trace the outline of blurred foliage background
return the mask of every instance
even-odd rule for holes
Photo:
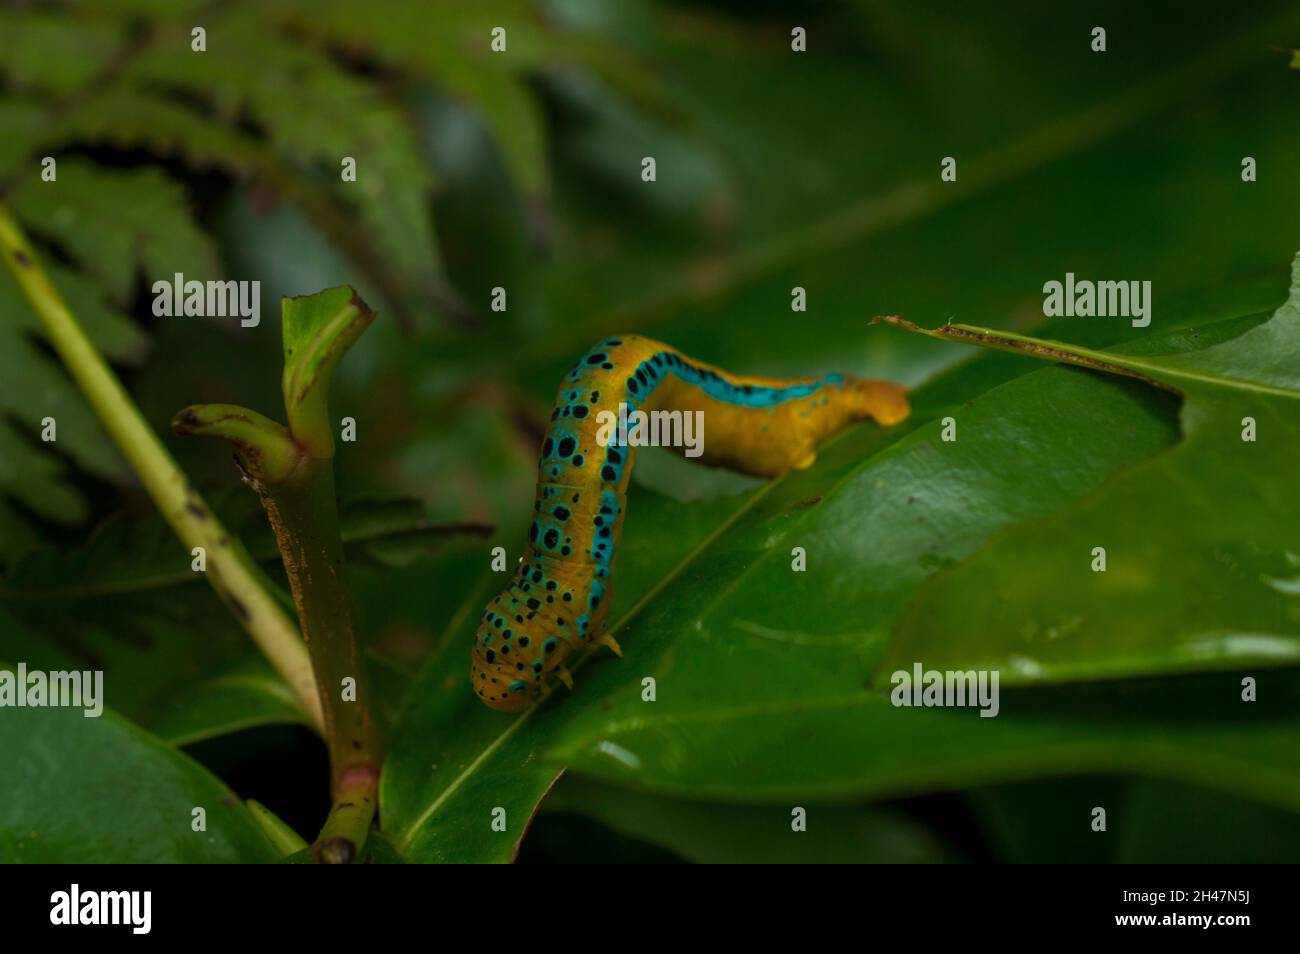
[[[426,691],[462,668],[473,616],[493,585],[486,552],[498,543],[516,554],[552,392],[573,357],[606,333],[636,330],[736,372],[794,376],[839,370],[921,384],[916,425],[1037,368],[868,325],[873,314],[899,313],[926,326],[953,319],[1110,347],[1138,335],[1123,321],[1041,321],[1042,284],[1065,274],[1152,281],[1156,331],[1271,311],[1287,297],[1287,264],[1300,243],[1296,74],[1284,50],[1300,44],[1295,4],[926,4],[832,0],[814,5],[776,2],[283,0],[279,3],[115,0],[101,3],[11,3],[0,9],[0,190],[43,249],[56,282],[158,432],[184,404],[231,401],[273,413],[279,402],[279,298],[350,282],[382,316],[340,368],[332,408],[357,420],[359,439],[337,456],[356,589],[400,758],[384,810],[403,820],[410,857],[501,857],[500,848],[446,849],[464,809],[436,839],[415,833],[452,795],[422,790],[443,756],[459,766],[515,745],[482,742],[502,724]],[[1050,732],[943,771],[903,771],[907,750],[868,756],[853,776],[807,771],[809,800],[825,806],[801,843],[786,838],[799,791],[734,769],[726,725],[700,745],[708,770],[677,772],[670,745],[661,776],[601,771],[591,755],[614,728],[555,729],[549,773],[519,781],[546,754],[524,748],[480,784],[518,786],[526,806],[569,764],[522,848],[523,860],[1277,860],[1300,849],[1294,764],[1276,765],[1298,730],[1278,704],[1256,762],[1220,763],[1195,755],[1203,676],[1166,679],[1152,695],[1131,683],[1092,737],[1071,737],[1075,760]],[[324,759],[283,689],[201,584],[36,331],[35,320],[7,274],[0,279],[0,660],[106,669],[125,750],[167,748],[168,786],[216,785],[187,755],[243,797],[261,800],[309,836],[324,815]],[[655,589],[676,542],[654,536],[650,513],[684,541],[704,541],[735,494],[758,494],[754,482],[644,453],[622,566],[621,608]],[[1094,382],[1039,423],[1067,444],[1075,424],[1115,456],[1057,494],[1062,501],[1177,440],[1177,406],[1160,398]],[[172,275],[261,281],[263,322],[253,330],[222,319],[154,318],[150,285]],[[224,453],[168,438],[183,467],[272,568],[275,549]],[[0,812],[0,857],[75,858],[124,850],[68,837],[44,854],[14,834],[35,827],[27,812],[72,812],[74,796],[34,785]],[[256,857],[239,837],[205,855],[159,834],[144,859]],[[777,774],[808,728],[753,730]],[[1103,843],[1086,828],[1088,810],[1121,805],[1126,823]],[[1096,714],[1074,696],[1045,723],[1093,724]],[[114,795],[87,745],[81,784]],[[491,524],[492,538],[436,529],[448,521]],[[863,437],[826,474],[883,448]],[[1100,401],[1134,428],[1118,437],[1113,417],[1081,422]],[[1294,704],[1300,681],[1282,669],[1276,692]],[[58,418],[57,446],[36,439],[44,416]],[[791,287],[807,288],[808,314],[790,313]],[[791,27],[807,28],[808,53],[790,52]],[[40,181],[42,157],[57,158],[58,185]],[[1258,161],[1259,182],[1241,182],[1242,156]],[[957,182],[939,181],[942,157],[957,158]],[[641,157],[656,157],[658,181],[640,181]],[[357,182],[340,182],[341,157],[356,158]],[[1107,52],[1090,50],[1092,27],[1107,27]],[[507,52],[489,50],[492,28],[506,29]],[[191,52],[192,27],[206,29],[206,52]],[[855,737],[833,743],[852,753],[876,745]],[[1050,689],[1037,689],[1029,708],[1051,709]],[[507,289],[506,311],[488,307],[496,286]],[[1044,400],[1031,386],[1008,406]]]

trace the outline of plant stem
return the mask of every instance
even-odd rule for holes
[[[4,205],[0,203],[0,252],[44,327],[53,348],[169,524],[187,548],[204,547],[208,581],[280,675],[288,683],[318,729],[325,727],[308,653],[286,613],[259,581],[259,572],[241,543],[227,532],[162,445],[40,267],[22,229]]]
[[[278,542],[314,668],[330,754],[333,809],[312,851],[319,861],[347,862],[360,856],[375,810],[381,750],[349,589],[345,578],[331,457],[306,457],[287,479],[277,482],[255,482]]]
[[[330,383],[336,366],[376,316],[350,286],[340,286],[312,295],[283,299],[281,325],[285,362],[281,380],[288,427],[247,409],[228,405],[195,405],[181,410],[172,421],[177,433],[220,437],[232,443],[246,483],[258,493],[274,531],[313,668],[331,766],[332,810],[311,854],[319,862],[346,863],[360,857],[377,809],[377,788],[382,752],[347,580],[332,467],[335,445],[327,408]]]
[[[330,814],[312,849],[314,859],[321,863],[352,863],[360,857],[377,805],[378,769],[372,766],[355,766],[342,777],[336,787]]]

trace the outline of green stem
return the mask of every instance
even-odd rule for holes
[[[0,203],[0,252],[44,327],[51,345],[171,527],[187,548],[204,547],[208,581],[274,667],[293,690],[317,727],[324,727],[308,652],[289,618],[271,594],[260,585],[255,566],[240,543],[226,531],[163,446],[84,332],[42,269],[21,228],[5,206]]]
[[[227,405],[195,405],[182,410],[172,422],[176,432],[220,437],[232,443],[246,482],[259,494],[274,532],[312,664],[330,757],[333,808],[312,852],[318,862],[346,862],[359,858],[376,812],[378,780],[382,754],[344,562],[332,463],[335,447],[327,410],[330,382],[339,362],[376,316],[351,287],[343,286],[282,302],[282,331],[285,360],[282,385],[288,428],[248,409]]]
[[[320,861],[347,861],[359,856],[375,812],[381,749],[349,588],[346,582],[331,457],[308,457],[282,482],[254,482],[276,535],[315,672],[331,764],[333,809],[313,851]]]
[[[379,773],[377,768],[357,766],[344,775],[336,786],[331,812],[312,850],[313,858],[320,863],[352,863],[360,857],[377,807],[377,790]]]

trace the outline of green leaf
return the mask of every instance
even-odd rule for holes
[[[342,502],[340,509],[340,525],[349,560],[358,559],[385,568],[408,566],[417,560],[445,551],[448,541],[455,539],[472,540],[489,536],[493,530],[491,526],[473,521],[435,523],[426,518],[424,503],[410,498],[358,498]]]
[[[6,269],[0,276],[0,334],[7,343],[0,351],[0,376],[9,384],[0,394],[0,410],[10,419],[0,424],[0,489],[38,516],[68,525],[83,522],[88,512],[82,494],[66,479],[68,468],[52,451],[62,451],[71,461],[92,474],[118,482],[126,479],[126,466],[111,443],[102,439],[102,430],[73,384],[35,342],[43,335],[39,320]],[[50,279],[77,315],[88,336],[108,359],[137,365],[148,345],[147,337],[135,323],[110,304],[94,280],[54,262],[48,268]],[[36,537],[25,521],[0,499],[0,561],[13,557]],[[55,419],[55,442],[44,447],[41,438],[46,417]]]
[[[72,19],[55,11],[3,10],[0,14],[0,71],[19,86],[39,88],[58,94],[70,93],[93,79],[119,50],[125,41],[125,34],[121,25],[100,19],[84,18]]]
[[[182,746],[253,727],[280,724],[299,724],[310,728],[310,721],[291,691],[260,654],[249,654],[214,675],[201,677],[174,687],[150,713],[147,727],[160,738],[175,746]]]
[[[542,764],[521,723],[494,718],[473,697],[462,680],[468,669],[466,633],[472,632],[482,607],[502,580],[500,575],[462,561],[457,575],[439,575],[448,584],[446,593],[456,597],[451,609],[438,617],[449,620],[435,653],[430,656],[411,688],[397,731],[390,742],[381,779],[380,802],[385,832],[404,859],[415,862],[513,861],[538,803],[560,774],[558,768]],[[485,555],[494,546],[517,547],[523,529],[495,535],[483,545]],[[497,807],[506,811],[506,831],[493,831],[491,811]]]
[[[252,4],[235,4],[206,14],[209,48],[199,56],[191,52],[188,35],[194,18],[182,8],[135,10],[122,6],[101,13],[93,29],[134,35],[130,56],[112,57],[100,67],[93,57],[69,58],[87,71],[67,69],[58,57],[47,57],[51,71],[66,79],[69,97],[31,110],[26,102],[0,102],[0,115],[14,122],[0,159],[0,173],[32,166],[45,154],[90,144],[178,157],[198,171],[214,166],[257,181],[308,212],[314,223],[375,283],[406,325],[433,297],[448,309],[459,303],[441,276],[438,247],[432,225],[429,193],[432,177],[408,121],[383,80],[339,62],[333,50],[318,49]],[[49,17],[57,46],[79,43],[76,19]],[[345,155],[358,160],[357,181],[342,182],[339,163]],[[130,276],[119,272],[112,281],[125,284]],[[40,46],[32,46],[25,55],[41,56]]]
[[[115,515],[96,529],[82,547],[64,551],[49,545],[30,553],[0,579],[0,602],[66,602],[197,584],[190,556],[180,546],[160,516],[152,515],[136,518]],[[349,561],[357,560],[384,566],[403,564],[415,556],[438,553],[457,537],[480,537],[491,529],[476,523],[436,523],[425,517],[422,502],[409,498],[358,498],[343,501],[340,508],[340,530]],[[280,556],[257,496],[242,487],[208,495],[211,503],[226,525],[237,528],[252,557],[261,564],[274,565]]]
[[[56,181],[46,183],[34,175],[22,179],[11,197],[18,213],[36,233],[57,243],[84,271],[52,262],[48,274],[91,339],[108,359],[136,365],[148,345],[144,332],[118,309],[130,299],[142,268],[150,278],[170,278],[177,271],[213,275],[218,269],[212,245],[192,221],[183,188],[156,170],[108,171],[82,159],[62,159]],[[13,450],[0,475],[0,487],[41,516],[69,524],[84,520],[87,510],[79,492],[59,481],[64,467],[34,450],[47,417],[56,422],[56,441],[47,450],[61,452],[90,474],[119,483],[127,481],[127,468],[84,400],[59,367],[28,338],[41,336],[41,329],[30,306],[7,271],[0,278],[0,326],[12,333],[6,347],[0,349],[0,375],[10,384],[0,396],[0,407],[23,431],[29,445]],[[22,531],[20,520],[8,514],[3,519],[19,529],[0,539],[0,555],[12,557],[31,535]],[[22,442],[8,435],[0,438],[7,445]]]
[[[1300,849],[1300,814],[1280,811],[1275,807],[1225,795],[1212,789],[1145,780],[1131,787],[1121,815],[1114,860],[1124,864],[1289,864]]]
[[[38,103],[6,97],[0,100],[0,127],[5,129],[6,135],[0,139],[0,176],[8,178],[18,172],[21,165],[40,138],[45,125],[44,111]],[[40,167],[31,163],[26,170],[26,174],[34,178],[39,177]]]
[[[310,848],[301,836],[265,806],[250,798],[246,803],[250,813],[271,842],[285,856]]]
[[[543,813],[569,812],[594,818],[613,830],[662,846],[693,862],[724,864],[785,863],[932,863],[952,860],[951,855],[933,835],[899,812],[886,809],[813,806],[806,809],[806,829],[793,830],[791,806],[756,806],[700,803],[661,798],[614,787],[565,778],[543,802]]]
[[[0,604],[0,657],[25,661],[33,669],[102,669],[114,694],[109,699],[116,710],[150,728],[155,715],[168,717],[168,733],[179,738],[203,736],[256,723],[264,716],[281,717],[282,706],[278,692],[266,703],[236,711],[208,691],[189,692],[254,653],[237,622],[200,580],[198,585],[147,589],[137,592],[71,595],[59,604],[47,597],[17,598],[10,590]],[[188,569],[190,557],[177,547],[176,559]],[[180,699],[189,715],[176,714],[177,703]],[[87,586],[84,579],[68,587]],[[250,702],[247,691],[241,701]]]
[[[1300,847],[1300,815],[1205,787],[1158,780],[1086,776],[981,788],[967,794],[967,800],[994,847],[998,861],[1029,864],[1092,863],[1142,863],[1146,864],[1195,863],[1280,863],[1293,856]],[[1094,830],[1097,807],[1105,810],[1105,831]]]
[[[1013,694],[1004,689],[999,717],[985,720],[972,710],[895,708],[873,679],[898,618],[926,578],[973,555],[999,532],[1086,499],[1121,473],[1177,444],[1176,405],[1170,396],[1141,384],[1071,369],[1050,368],[1007,381],[961,407],[960,440],[950,448],[939,436],[955,395],[979,394],[979,383],[1005,375],[999,364],[979,360],[914,393],[914,419],[891,431],[861,425],[823,447],[816,465],[735,497],[685,504],[640,491],[630,500],[616,580],[612,630],[624,648],[623,660],[602,656],[577,670],[577,687],[516,718],[482,710],[469,698],[466,658],[477,610],[502,582],[489,576],[466,600],[473,606],[457,635],[421,677],[386,765],[381,794],[385,823],[398,848],[410,859],[509,859],[513,839],[490,832],[488,810],[505,806],[514,838],[558,768],[687,799],[821,805],[1072,772],[1121,771],[1189,779],[1294,808],[1300,775],[1300,719],[1283,704],[1293,677],[1269,677],[1269,702],[1242,710],[1237,677]],[[1262,319],[1252,315],[1153,338],[1171,354],[1234,339]],[[791,573],[791,547],[799,545],[809,553],[807,573]],[[643,678],[657,680],[656,702],[641,701]],[[1059,428],[1068,408],[1070,431]]]
[[[998,862],[1022,864],[1105,863],[1115,860],[1116,843],[1128,840],[1137,824],[1161,824],[1153,818],[1134,819],[1127,810],[1129,797],[1135,787],[1153,783],[1121,776],[1091,776],[1085,775],[979,787],[965,794],[964,800],[977,820]],[[1096,808],[1105,809],[1106,832],[1094,830]],[[1191,832],[1177,832],[1173,826],[1164,826],[1166,835],[1194,838]]]
[[[154,91],[112,85],[83,103],[75,105],[53,125],[44,130],[41,142],[48,147],[74,143],[87,143],[124,149],[144,148],[159,156],[182,158],[195,169],[204,170],[216,167],[235,173],[262,172],[269,161],[265,150],[255,137],[187,107],[172,98]]]
[[[513,860],[539,803],[558,775],[560,768],[542,764],[527,734],[517,734],[524,724],[485,717],[483,708],[456,675],[468,669],[466,642],[457,638],[445,641],[416,680],[400,722],[400,728],[389,747],[381,779],[380,806],[385,832],[406,861],[446,863]],[[481,578],[465,590],[460,610],[452,616],[456,626],[448,635],[459,636],[470,630],[496,576]],[[493,810],[505,810],[506,831],[493,830]]]
[[[180,46],[155,46],[133,61],[123,80],[146,88],[161,87],[199,96],[224,115],[247,114],[268,136],[272,149],[289,165],[309,169],[316,186],[331,199],[358,210],[362,226],[385,266],[399,275],[412,295],[425,294],[438,279],[440,264],[430,213],[431,173],[420,154],[410,125],[376,82],[340,67],[328,53],[288,37],[268,23],[265,9],[247,5],[219,11],[205,22],[210,36],[208,51],[200,58]],[[342,182],[340,162],[344,156],[357,160],[356,182]]]
[[[149,348],[149,337],[139,325],[107,300],[103,289],[92,278],[57,263],[47,263],[48,275],[78,319],[79,324],[108,360],[134,366],[139,364]],[[43,331],[39,320],[15,284],[7,277],[0,283],[0,314],[13,315],[21,329],[40,336]]]
[[[545,29],[528,2],[496,3],[490,12],[477,9],[472,4],[447,8],[434,17],[391,0],[379,0],[376,8],[362,11],[350,3],[331,1],[288,5],[286,19],[298,28],[351,45],[363,46],[384,63],[440,79],[451,91],[468,99],[492,130],[511,176],[525,193],[542,196],[549,186],[541,108],[519,74],[544,60],[554,40],[553,31]],[[508,54],[493,54],[489,47],[496,27],[506,30]]]
[[[0,352],[0,373],[5,375],[6,387],[0,390],[0,408],[33,450],[40,447],[43,455],[51,450],[59,450],[90,474],[118,483],[126,482],[128,471],[125,463],[110,441],[105,439],[102,427],[79,392],[66,375],[63,368],[32,342],[20,338],[9,342],[9,347]],[[42,495],[37,471],[21,465],[13,479],[19,495]],[[43,448],[42,437],[47,418],[52,418],[55,426],[53,448]],[[12,311],[0,316],[0,321],[19,320],[19,313]],[[66,511],[54,511],[51,516],[67,516]]]
[[[99,718],[85,718],[80,708],[9,708],[0,722],[0,756],[7,769],[0,776],[0,857],[8,862],[85,863],[270,862],[277,854],[240,800],[227,788],[195,762],[106,709]],[[204,809],[206,831],[192,830],[195,808]],[[115,687],[107,678],[103,689],[111,701]]]
[[[1294,95],[1294,83],[1267,50],[1298,27],[1294,8],[1255,9],[1227,30],[1189,19],[1175,24],[1152,9],[1125,16],[1126,44],[1100,57],[1073,41],[1059,9],[1018,3],[1014,19],[1028,34],[1002,30],[972,7],[937,15],[897,1],[828,16],[819,32],[840,42],[797,57],[762,24],[737,16],[703,15],[688,29],[655,9],[599,18],[629,20],[622,32],[641,54],[674,67],[655,76],[677,113],[673,125],[702,147],[715,146],[735,199],[730,217],[723,206],[698,233],[627,214],[627,204],[590,201],[608,178],[573,174],[556,232],[577,236],[509,285],[532,278],[547,306],[529,327],[529,347],[512,349],[510,368],[540,400],[546,400],[574,357],[609,332],[645,333],[723,367],[784,376],[842,370],[916,383],[960,354],[906,339],[881,341],[862,337],[863,317],[898,312],[930,325],[948,318],[1020,330],[1041,318],[1042,283],[1069,270],[1090,276],[1150,278],[1157,291],[1160,328],[1168,315],[1190,316],[1185,298],[1261,273],[1295,245],[1292,211],[1300,200],[1300,177],[1277,177],[1247,186],[1238,176],[1243,136],[1261,164],[1285,168],[1300,146],[1300,131],[1276,122]],[[790,289],[805,286],[816,335],[789,312]],[[1104,323],[1072,321],[1051,329],[1053,338],[1108,333]],[[583,122],[556,142],[557,154],[603,132]],[[960,162],[957,182],[940,182],[938,161],[951,154]],[[1231,233],[1208,249],[1199,239],[1210,221]],[[1235,298],[1220,317],[1275,303]],[[1169,240],[1155,241],[1133,222],[1149,223]],[[1016,39],[1031,33],[1051,40],[1030,46]],[[990,267],[990,249],[1012,267]],[[935,34],[952,37],[952,45],[928,42]],[[916,123],[918,109],[936,121]]]
[[[36,450],[28,438],[7,425],[0,423],[0,490],[41,516],[61,523],[74,524],[86,519],[87,511],[84,499],[73,486],[64,482],[64,468],[55,457]],[[0,556],[10,557],[34,543],[39,538],[25,521],[0,502],[0,514],[7,514],[0,536]]]
[[[525,195],[541,198],[550,191],[549,172],[546,166],[547,146],[542,110],[531,90],[506,67],[490,62],[467,64],[454,71],[444,67],[446,80],[451,91],[468,99],[476,108],[492,132],[510,176]]]
[[[537,804],[558,776],[561,766],[543,762],[541,739],[528,718],[512,719],[486,709],[467,689],[469,638],[484,604],[503,583],[501,574],[479,572],[457,582],[455,592],[462,594],[441,644],[414,683],[398,731],[390,745],[381,780],[381,818],[396,848],[410,861],[512,861]],[[673,516],[672,533],[655,535],[668,554],[685,552],[704,537],[735,505],[729,501],[718,504],[704,504]],[[514,552],[524,538],[522,527],[495,534],[485,545],[485,552],[498,545]],[[648,527],[668,531],[667,514],[651,514],[641,506]],[[491,808],[506,809],[506,832],[493,830]],[[646,586],[643,581],[621,581],[620,599]]]
[[[1300,661],[1300,550],[1283,515],[1293,510],[1295,468],[1300,455],[1300,255],[1294,263],[1291,297],[1269,320],[1225,341],[1204,340],[1171,351],[1158,339],[1107,352],[959,326],[944,327],[930,334],[1135,376],[1181,393],[1182,440],[1167,452],[1129,467],[1085,500],[1003,534],[973,558],[928,582],[905,615],[881,669],[881,678],[920,659],[931,669],[1000,669],[1004,681],[1037,682],[1255,665],[1293,665]],[[1055,446],[1074,441],[1072,422],[1061,404]],[[961,459],[960,443],[947,445]]]

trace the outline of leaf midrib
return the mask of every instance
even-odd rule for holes
[[[777,478],[767,483],[747,496],[736,510],[713,531],[693,547],[610,628],[611,635],[619,631],[647,605],[649,601],[691,564],[697,556],[707,548],[784,478]],[[406,847],[425,823],[474,773],[481,764],[497,750],[538,712],[547,700],[543,699],[520,715],[489,744],[439,795],[401,834],[397,843],[402,848]],[[590,652],[570,667],[575,672],[591,658]]]
[[[769,481],[743,498],[736,510],[703,539],[695,545],[610,628],[611,635],[619,632],[636,616],[670,583],[680,575],[723,534],[785,480],[786,474]],[[403,849],[412,841],[424,824],[472,776],[478,768],[539,711],[545,703],[544,699],[520,715],[489,744],[482,751],[399,836],[397,843]],[[831,496],[879,454],[886,452],[896,445],[896,441],[856,462],[823,496]],[[818,447],[819,456],[858,429],[850,426]],[[570,667],[575,672],[588,662],[594,650],[590,650]],[[799,524],[809,516],[807,507],[792,524]],[[712,605],[721,597],[718,593],[707,605]],[[900,441],[907,434],[899,434]]]

